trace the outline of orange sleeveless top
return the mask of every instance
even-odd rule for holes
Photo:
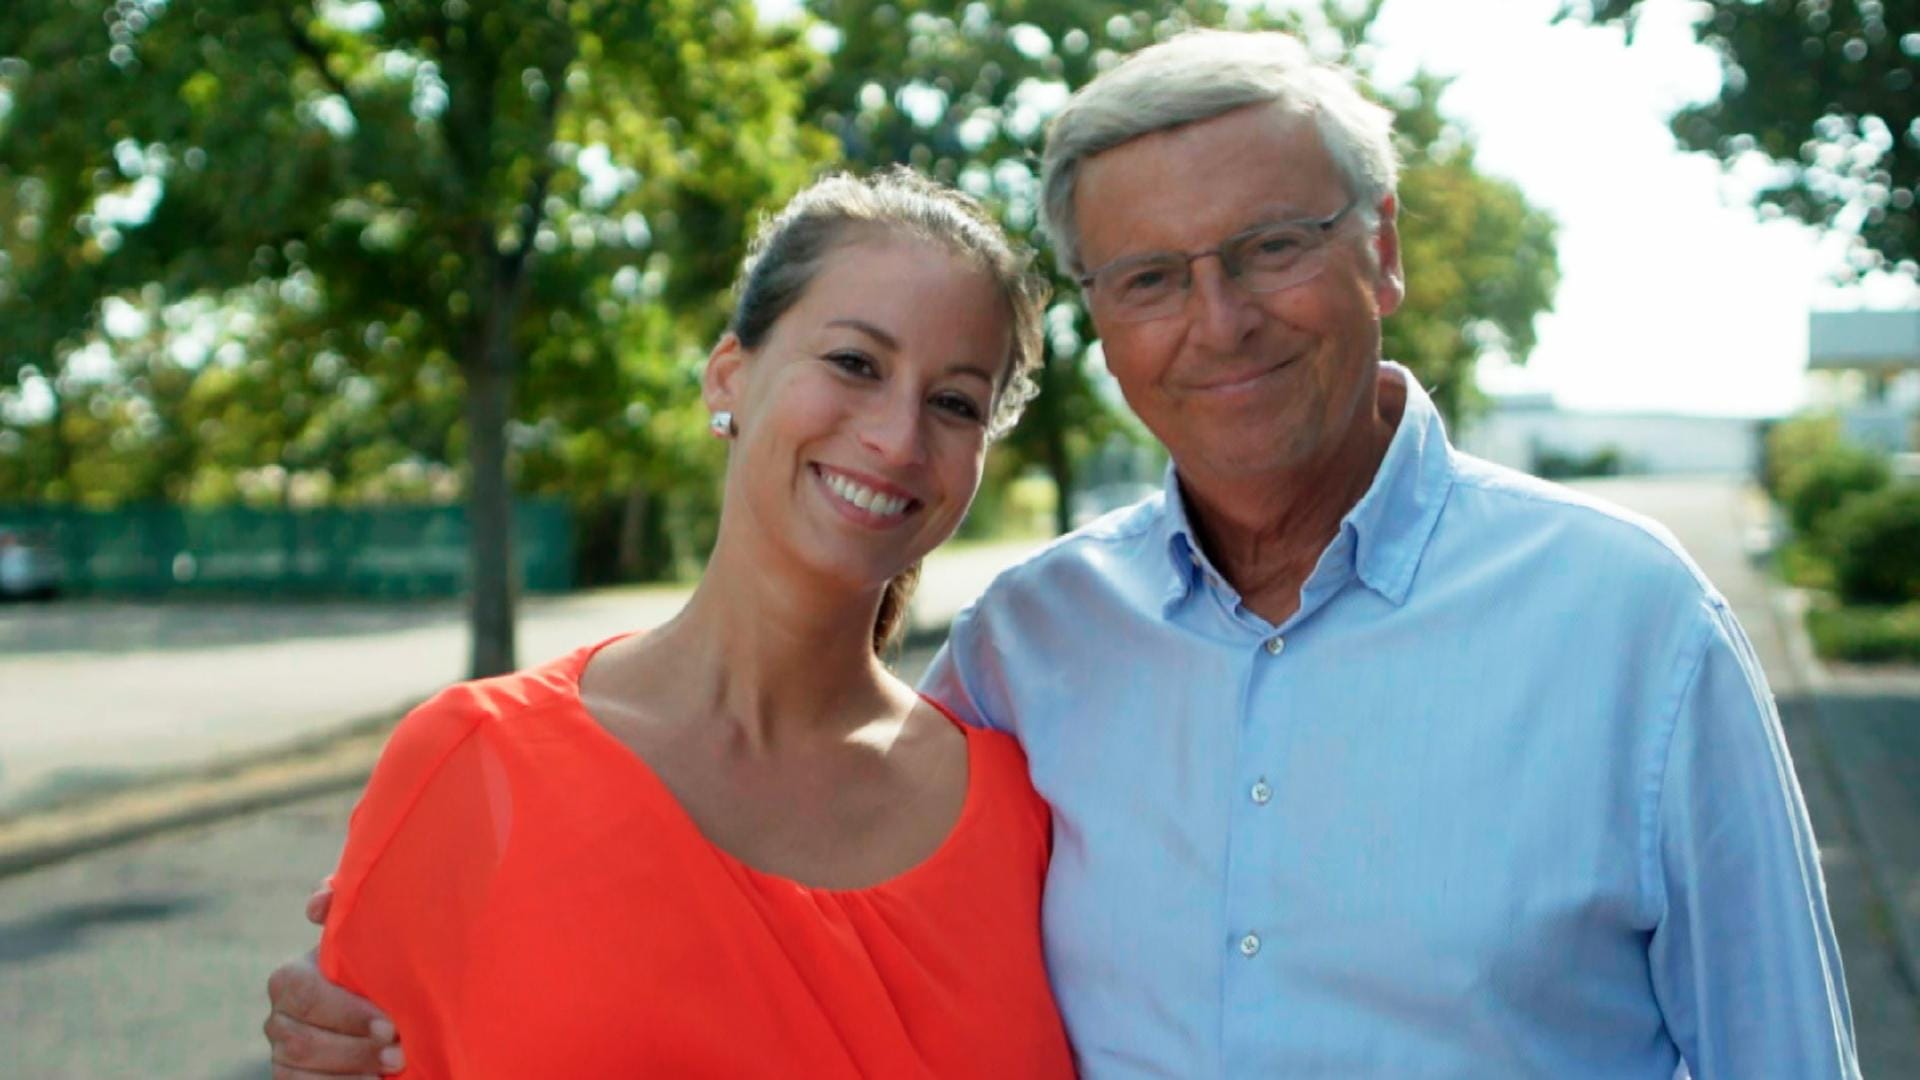
[[[1050,848],[1049,810],[1031,788],[1019,747],[1004,734],[965,727],[970,779],[957,825],[929,859],[879,886],[856,890],[820,890],[754,870],[708,842],[652,770],[589,715],[579,699],[579,676],[597,645],[525,673],[455,686],[412,712],[395,731],[353,815],[319,955],[326,976],[378,1003],[397,1024],[413,1078],[837,1077],[1070,1078],[1069,1048],[1045,978],[1040,942],[1040,896]]]

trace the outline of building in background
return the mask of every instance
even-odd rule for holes
[[[1621,474],[1754,475],[1759,459],[1761,421],[1749,418],[1653,413],[1576,412],[1560,408],[1546,392],[1497,396],[1488,412],[1472,421],[1459,441],[1464,450],[1489,460],[1551,478]]]
[[[1813,312],[1809,324],[1809,398],[1815,408],[1836,412],[1848,439],[1861,445],[1894,454],[1909,455],[1920,450],[1920,309],[1901,310]]]

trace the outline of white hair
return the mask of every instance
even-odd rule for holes
[[[1275,103],[1312,118],[1323,144],[1365,220],[1372,224],[1379,202],[1396,191],[1398,164],[1392,141],[1392,111],[1362,96],[1349,69],[1315,60],[1299,40],[1285,33],[1190,30],[1132,55],[1076,92],[1050,126],[1042,163],[1043,210],[1054,251],[1063,272],[1076,278],[1084,272],[1073,203],[1079,163],[1086,159],[1148,134],[1207,120],[1244,107]]]

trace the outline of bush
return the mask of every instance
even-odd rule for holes
[[[1920,484],[1902,484],[1848,497],[1825,525],[1824,542],[1830,554],[1838,592],[1845,602],[1853,604],[1901,604],[1920,599]]]
[[[1535,447],[1532,472],[1541,478],[1555,480],[1617,476],[1627,471],[1625,458],[1618,446],[1606,445],[1588,454],[1559,450],[1549,447]]]
[[[1774,557],[1774,571],[1784,582],[1796,588],[1831,592],[1834,588],[1834,577],[1831,562],[1812,542],[1793,537],[1777,548]]]
[[[1807,627],[1818,654],[1824,658],[1865,662],[1907,661],[1920,663],[1920,603],[1896,607],[1815,608],[1807,612]]]
[[[1835,443],[1819,448],[1807,457],[1778,464],[1779,497],[1796,535],[1813,540],[1825,547],[1829,539],[1825,533],[1824,523],[1848,497],[1885,489],[1891,481],[1890,464],[1884,456],[1846,443]]]
[[[1767,424],[1762,445],[1761,481],[1768,495],[1776,501],[1784,503],[1785,475],[1793,465],[1809,460],[1840,445],[1842,441],[1839,421],[1834,415],[1803,415]]]

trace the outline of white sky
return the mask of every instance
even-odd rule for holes
[[[1532,202],[1558,217],[1562,280],[1554,313],[1541,319],[1539,345],[1524,371],[1488,364],[1481,373],[1486,389],[1548,389],[1565,407],[1757,415],[1788,412],[1802,402],[1809,309],[1920,303],[1920,288],[1886,277],[1849,290],[1836,289],[1827,275],[1845,249],[1792,222],[1760,223],[1735,181],[1724,179],[1716,161],[1676,149],[1666,119],[1678,106],[1717,94],[1719,61],[1693,40],[1684,1],[1649,2],[1631,49],[1618,30],[1549,25],[1558,0],[1389,0],[1376,26],[1376,77],[1389,84],[1405,77],[1416,63],[1456,78],[1442,109],[1477,132],[1481,169],[1515,180]]]

